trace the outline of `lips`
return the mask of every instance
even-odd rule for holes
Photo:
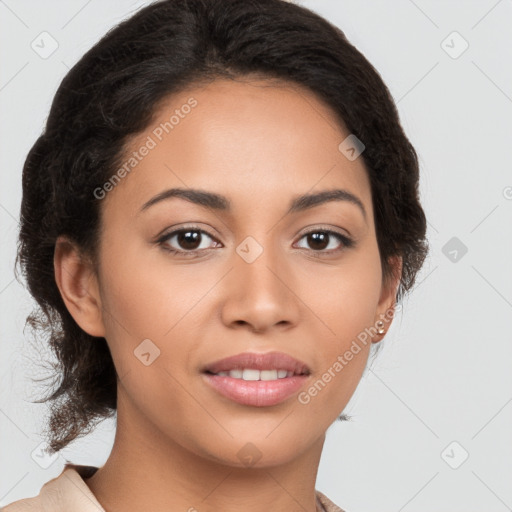
[[[211,388],[224,397],[243,405],[260,407],[276,405],[290,398],[302,387],[309,378],[311,371],[305,363],[283,353],[277,352],[262,354],[248,352],[220,360],[205,366],[202,371],[204,380]]]

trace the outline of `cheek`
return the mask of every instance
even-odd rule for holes
[[[161,339],[181,321],[190,321],[184,317],[200,299],[208,288],[208,283],[194,277],[193,271],[186,272],[184,267],[172,267],[161,253],[136,246],[127,248],[121,255],[113,243],[102,259],[102,301],[107,314],[108,330],[113,341],[130,338],[138,343],[147,338],[157,340]]]
[[[197,357],[197,352],[204,337],[204,314],[205,294],[218,280],[217,274],[206,270],[199,272],[199,266],[189,264],[173,265],[164,253],[134,244],[124,244],[122,253],[114,239],[102,259],[102,299],[105,310],[106,336],[119,377],[129,376],[125,384],[136,401],[149,407],[154,403],[175,407],[178,412],[183,404],[185,415],[187,403],[181,401],[182,393],[171,393],[172,389],[180,389],[180,383],[185,382],[193,368],[192,360]],[[144,401],[144,396],[154,397],[148,402]],[[199,315],[203,315],[203,320],[199,320]]]
[[[187,330],[193,317],[193,307],[204,293],[205,288],[184,279],[179,271],[170,272],[151,262],[147,255],[143,258],[140,252],[127,250],[123,255],[118,254],[112,243],[111,248],[102,260],[102,298],[105,312],[106,336],[121,383],[120,399],[128,400],[128,406],[143,412],[139,418],[141,422],[148,418],[173,435],[178,435],[181,423],[172,420],[176,418],[189,418],[202,412],[195,410],[189,395],[183,392],[186,387],[187,373],[190,368],[190,357],[194,354],[197,341]]]
[[[313,418],[332,413],[332,420],[338,415],[348,402],[357,387],[367,362],[371,344],[371,330],[374,326],[376,311],[380,296],[382,276],[378,251],[376,246],[365,251],[358,252],[344,268],[339,267],[339,271],[315,280],[315,290],[309,297],[311,308],[330,330],[332,335],[318,338],[323,341],[317,345],[322,353],[320,358],[321,366],[311,385],[298,396],[298,402],[309,411],[308,416]]]
[[[379,253],[376,243],[370,242],[356,252],[347,253],[346,259],[336,268],[329,267],[315,273],[314,288],[309,282],[308,303],[317,315],[330,329],[335,342],[336,348],[340,350],[361,332],[373,325],[377,319],[375,316],[381,293],[382,277]],[[303,283],[307,291],[308,283]]]

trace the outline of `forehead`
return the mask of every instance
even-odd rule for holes
[[[123,163],[132,158],[134,166],[108,196],[109,202],[117,196],[123,196],[122,201],[133,207],[140,206],[152,195],[173,186],[207,189],[233,198],[233,207],[256,203],[264,197],[267,203],[276,198],[301,194],[314,189],[345,188],[358,195],[370,211],[370,189],[367,173],[362,158],[348,160],[338,147],[350,134],[343,123],[329,106],[306,88],[280,81],[261,80],[216,80],[207,84],[190,88],[167,98],[159,106],[149,127],[129,141]]]

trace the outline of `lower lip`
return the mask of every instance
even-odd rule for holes
[[[276,405],[284,401],[294,395],[304,384],[308,377],[307,375],[298,375],[275,380],[265,381],[246,381],[242,379],[237,379],[226,376],[221,376],[205,373],[204,376],[209,385],[222,395],[240,404],[260,407]]]

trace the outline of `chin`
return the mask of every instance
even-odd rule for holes
[[[290,463],[304,452],[309,446],[306,439],[299,443],[290,441],[296,437],[292,435],[282,436],[278,436],[275,432],[267,438],[267,433],[263,434],[260,432],[252,437],[246,431],[244,436],[235,437],[228,442],[218,443],[212,446],[203,446],[203,456],[229,467],[261,469],[283,465]]]

